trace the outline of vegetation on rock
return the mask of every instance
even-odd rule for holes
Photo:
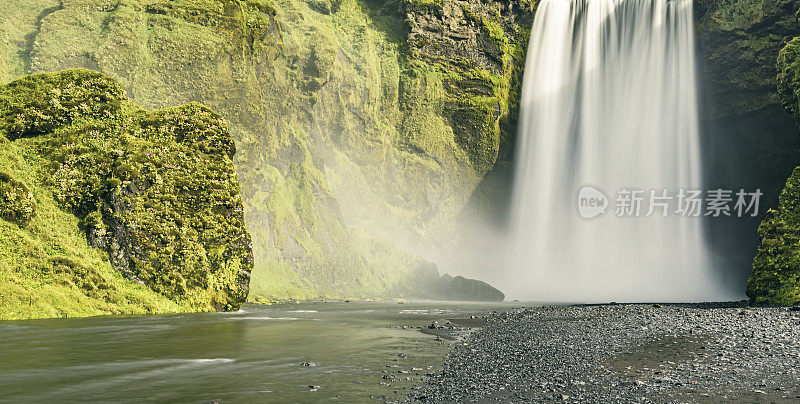
[[[240,190],[232,160],[235,149],[224,119],[199,103],[151,112],[134,105],[118,82],[94,71],[78,69],[27,76],[0,88],[0,132],[4,141],[0,187],[0,198],[13,202],[3,209],[1,241],[11,247],[0,258],[2,280],[8,294],[2,296],[0,317],[30,317],[111,313],[236,309],[246,300],[252,260],[251,240],[245,228]]]
[[[785,69],[792,60],[791,52],[781,51],[792,39],[800,34],[800,22],[796,16],[800,6],[799,0],[695,0],[694,4],[699,80],[703,164],[707,174],[705,179],[708,189],[754,190],[759,189],[763,192],[760,213],[775,207],[786,180],[800,160],[800,139],[797,122],[784,108],[788,88],[781,84],[793,74]],[[757,217],[732,217],[708,222],[709,244],[715,255],[722,257],[724,270],[735,284],[744,284],[752,272],[754,232],[763,218],[763,213]],[[786,61],[786,66],[775,63],[780,57]]]
[[[486,283],[478,280],[468,279],[461,276],[457,276],[453,277],[445,273],[435,286],[437,291],[443,299],[447,300],[462,301],[503,301],[505,297],[503,293]]]
[[[769,211],[758,229],[760,244],[758,251],[753,263],[754,271],[747,284],[747,294],[753,303],[761,305],[793,305],[800,304],[800,166],[792,174],[780,196],[778,208]]]
[[[757,254],[753,262],[753,272],[747,284],[747,294],[753,303],[763,305],[791,305],[800,304],[800,167],[796,167],[780,194],[777,208],[769,210],[758,228],[760,243]],[[800,124],[798,105],[800,101],[800,65],[798,49],[800,45],[800,37],[794,37],[780,52],[777,58],[777,92],[784,108],[792,114],[796,122]]]
[[[796,37],[790,41],[786,45],[779,53],[777,61],[777,67],[778,71],[777,80],[778,95],[784,108],[792,114],[798,124],[800,124],[800,110],[798,106],[800,105],[800,37]]]

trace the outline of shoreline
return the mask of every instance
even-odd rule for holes
[[[528,307],[494,311],[484,317],[486,326],[465,335],[462,343],[455,344],[444,360],[442,370],[431,375],[420,385],[414,387],[407,398],[407,402],[467,402],[471,401],[558,402],[761,402],[796,402],[800,396],[800,310],[793,307],[750,307],[743,302],[679,304],[658,303],[644,304],[606,304]]]

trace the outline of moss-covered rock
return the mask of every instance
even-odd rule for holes
[[[430,150],[430,144],[440,138],[446,138],[449,130],[455,134],[455,141],[465,153],[471,164],[480,175],[485,175],[494,165],[502,146],[508,148],[515,137],[516,120],[526,51],[535,6],[535,2],[519,1],[506,2],[463,0],[421,1],[404,0],[402,3],[409,31],[406,43],[406,57],[408,61],[403,75],[401,101],[408,114],[405,118],[403,130],[409,144],[422,150]]]
[[[778,208],[768,212],[764,220],[759,227],[758,232],[760,243],[753,265],[754,271],[747,284],[747,294],[754,304],[765,305],[793,305],[800,304],[800,166],[792,174],[780,196]]]
[[[708,87],[709,96],[714,101],[709,112],[715,118],[736,117],[781,106],[775,90],[776,78],[775,61],[780,51],[800,30],[800,23],[796,16],[800,3],[796,0],[697,0],[695,4],[697,20],[696,28],[705,80]]]
[[[777,84],[778,94],[784,108],[792,114],[798,124],[800,124],[800,110],[797,105],[800,105],[800,37],[795,37],[782,49],[778,55],[777,62]]]
[[[84,242],[105,251],[113,268],[130,280],[145,285],[154,292],[192,310],[235,310],[246,300],[250,273],[253,263],[250,237],[244,225],[244,215],[239,186],[232,160],[235,149],[225,121],[205,106],[197,104],[149,112],[135,105],[116,81],[94,71],[78,69],[28,76],[0,87],[0,133],[19,149],[15,164],[32,168],[38,188],[60,208],[76,217],[82,229]],[[113,289],[96,268],[68,255],[59,254],[47,257],[48,272],[77,288],[93,299],[107,299],[108,295],[97,292]],[[0,198],[16,198],[26,215],[14,215],[11,221],[23,226],[33,213],[30,193],[22,183],[5,174],[0,180]]]

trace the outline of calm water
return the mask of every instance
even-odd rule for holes
[[[176,402],[302,402],[336,400],[350,402],[401,398],[427,373],[435,371],[452,343],[421,333],[416,327],[481,313],[502,307],[496,304],[431,303],[406,304],[386,303],[321,303],[263,306],[247,305],[240,312],[140,317],[106,317],[0,322],[0,402],[38,401],[129,401],[154,400]],[[313,362],[318,366],[303,366],[303,362]]]

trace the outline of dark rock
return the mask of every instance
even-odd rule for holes
[[[465,278],[461,276],[453,277],[445,273],[438,282],[436,288],[441,297],[448,300],[467,301],[501,301],[506,297],[503,293],[490,285],[482,281]]]

